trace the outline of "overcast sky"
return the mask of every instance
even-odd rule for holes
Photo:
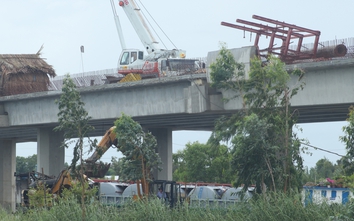
[[[84,71],[90,71],[115,68],[121,49],[109,0],[49,0],[0,0],[0,25],[3,31],[0,39],[0,54],[32,54],[37,52],[43,44],[42,56],[49,64],[53,66],[59,76],[67,73],[74,74]],[[219,25],[222,21],[234,23],[238,18],[258,23],[263,22],[252,19],[252,15],[258,15],[315,30],[321,31],[320,41],[324,41],[354,37],[353,31],[350,27],[354,5],[354,1],[350,0],[335,1],[301,0],[294,2],[289,2],[282,0],[250,0],[246,1],[234,0],[215,1],[207,0],[181,0],[177,1],[155,0],[151,1],[143,0],[136,0],[139,5],[143,4],[176,47],[185,50],[188,58],[205,57],[209,51],[219,50],[219,42],[225,42],[229,48],[235,48],[252,45],[255,39],[249,33]],[[341,154],[345,154],[345,148],[339,141],[339,136],[343,135],[340,129],[346,122],[335,122],[333,123],[309,124],[300,125],[304,129],[300,137],[308,138],[311,144]],[[184,147],[185,143],[196,141],[203,143],[208,139],[210,132],[174,132],[173,145],[174,152]],[[117,11],[120,17],[127,46],[131,48],[143,48],[141,43],[123,11],[115,0]],[[311,167],[321,158],[326,157],[334,162],[340,157],[320,151],[313,151],[313,156],[305,156],[305,164]],[[26,156],[36,153],[36,144],[18,144],[17,155]],[[158,35],[169,49],[175,48],[159,31]],[[111,155],[118,155],[115,151],[102,157],[109,160]],[[66,152],[66,160],[70,161],[71,153]],[[83,44],[85,52],[81,53],[80,48]],[[261,38],[261,46],[266,40]]]

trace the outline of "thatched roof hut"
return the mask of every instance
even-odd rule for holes
[[[54,70],[51,65],[48,65],[40,56],[40,51],[35,54],[0,54],[0,96],[4,96],[37,92],[44,91],[48,91],[48,86],[50,82],[49,77],[55,77],[56,75]]]

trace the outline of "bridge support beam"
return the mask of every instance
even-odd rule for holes
[[[167,128],[162,128],[154,129],[156,128],[148,130],[155,136],[155,137],[157,141],[157,151],[162,161],[162,166],[161,164],[162,170],[160,171],[156,171],[154,174],[154,178],[160,180],[172,180],[172,130]]]
[[[63,132],[54,132],[52,127],[48,127],[44,128],[39,128],[37,134],[37,171],[42,173],[42,167],[44,174],[52,176],[58,176],[58,175],[64,167],[65,157],[65,149],[60,147],[63,140]]]
[[[15,212],[16,208],[15,199],[16,181],[14,175],[16,168],[16,144],[15,140],[0,140],[0,183],[0,205],[4,208],[10,212]]]

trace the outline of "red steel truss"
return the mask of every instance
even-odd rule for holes
[[[313,30],[282,22],[259,16],[253,14],[252,18],[269,23],[265,25],[238,19],[237,18],[236,22],[246,25],[255,27],[255,28],[238,25],[225,22],[221,22],[221,25],[238,29],[251,32],[256,34],[254,44],[258,49],[259,40],[262,34],[263,35],[270,39],[269,40],[269,46],[264,49],[259,49],[259,55],[265,57],[266,57],[270,54],[274,54],[279,55],[280,59],[286,63],[290,63],[295,60],[308,59],[312,59],[316,58],[320,34],[320,31]],[[304,50],[302,46],[304,37],[314,37],[313,48]],[[290,49],[288,45],[297,40],[297,45],[296,49]],[[275,47],[275,39],[280,39],[282,42],[281,46]]]

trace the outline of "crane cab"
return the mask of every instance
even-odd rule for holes
[[[144,63],[143,58],[144,60],[144,52],[136,49],[126,49],[124,50],[123,50],[120,56],[118,63],[118,73],[125,75],[134,72],[136,72],[136,70],[141,69]]]
[[[143,51],[139,51],[134,49],[123,50],[119,60],[119,64],[120,66],[129,65],[136,61],[137,60],[143,60],[144,55]]]

